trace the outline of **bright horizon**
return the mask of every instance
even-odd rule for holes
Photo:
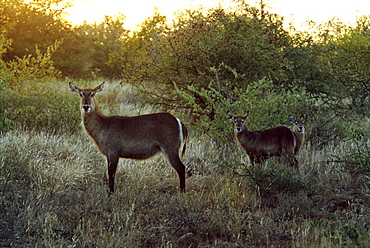
[[[174,18],[174,13],[185,9],[202,7],[209,8],[221,5],[222,7],[226,8],[234,1],[230,0],[222,0],[218,1],[212,0],[180,0],[176,1],[160,0],[138,0],[134,1],[122,0],[104,0],[103,6],[101,0],[76,0],[75,5],[67,10],[70,15],[65,18],[74,25],[82,24],[85,20],[88,23],[101,22],[106,15],[111,16],[121,13],[126,16],[124,27],[130,30],[135,30],[146,18],[152,17],[156,7],[160,14],[167,16],[169,22]],[[306,21],[311,20],[319,23],[328,21],[336,17],[346,24],[353,25],[356,23],[356,17],[366,15],[370,15],[370,1],[366,0],[353,0],[348,3],[348,1],[328,0],[313,0],[309,1],[289,0],[269,0],[264,2],[268,5],[267,10],[285,17],[286,22],[293,22],[295,27],[298,28]],[[248,2],[253,6],[258,6],[259,0],[253,0]]]

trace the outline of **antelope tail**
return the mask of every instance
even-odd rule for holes
[[[186,146],[188,135],[188,130],[186,126],[178,119],[177,119],[179,126],[179,133],[181,145],[183,146],[181,154],[181,157],[184,158],[186,150]]]

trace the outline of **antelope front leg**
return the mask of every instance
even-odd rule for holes
[[[114,193],[114,183],[115,175],[119,159],[120,158],[107,158],[108,164],[108,170],[109,184],[110,194]]]

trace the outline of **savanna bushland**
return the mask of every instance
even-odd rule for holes
[[[178,247],[179,237],[191,232],[200,247],[366,247],[370,242],[370,143],[369,139],[370,129],[370,16],[361,16],[353,28],[336,19],[325,23],[312,23],[308,31],[298,31],[292,26],[283,26],[283,17],[268,11],[268,6],[251,7],[244,1],[230,9],[201,9],[180,12],[174,22],[167,24],[166,17],[157,13],[142,22],[139,29],[133,31],[122,28],[124,16],[107,16],[102,23],[72,26],[62,18],[71,3],[63,0],[46,0],[29,2],[0,0],[0,132],[0,247]],[[162,154],[147,161],[121,160],[116,176],[116,192],[108,198],[106,162],[82,130],[78,96],[68,90],[68,81],[91,88],[106,80],[106,88],[96,96],[102,112],[107,115],[135,115],[165,111],[171,112],[189,126],[190,134],[184,163],[190,172],[185,193],[178,192],[178,176]],[[251,111],[247,124],[250,130],[261,130],[280,125],[291,127],[289,116],[296,118],[304,114],[306,119],[306,140],[298,156],[299,169],[294,169],[272,158],[262,165],[251,166],[248,158],[237,145],[227,113],[241,114]]]

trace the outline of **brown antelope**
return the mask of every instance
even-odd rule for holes
[[[229,113],[229,118],[235,122],[235,132],[236,138],[239,144],[245,151],[249,157],[252,164],[253,165],[264,162],[268,157],[276,156],[279,157],[285,157],[289,159],[289,164],[294,167],[298,167],[298,162],[295,157],[294,150],[294,135],[292,131],[288,128],[283,126],[276,127],[269,129],[261,131],[249,131],[245,123],[249,115],[249,111],[244,115],[233,115]]]
[[[297,155],[301,148],[305,140],[305,126],[304,128],[305,120],[303,113],[300,118],[301,119],[294,119],[291,115],[289,118],[290,121],[294,124],[292,130],[295,136],[295,149],[294,151],[296,155]]]
[[[77,87],[70,82],[69,85],[71,91],[79,94],[81,98],[81,110],[83,125],[86,131],[96,144],[102,154],[107,158],[110,194],[114,192],[114,180],[119,158],[125,158],[143,160],[153,156],[161,151],[167,158],[178,174],[180,181],[180,187],[181,191],[185,191],[185,167],[179,157],[179,149],[183,143],[182,156],[184,156],[188,131],[185,125],[172,115],[168,113],[158,113],[131,117],[115,116],[106,116],[101,113],[94,98],[95,94],[103,90],[104,82],[93,89],[81,89]]]

